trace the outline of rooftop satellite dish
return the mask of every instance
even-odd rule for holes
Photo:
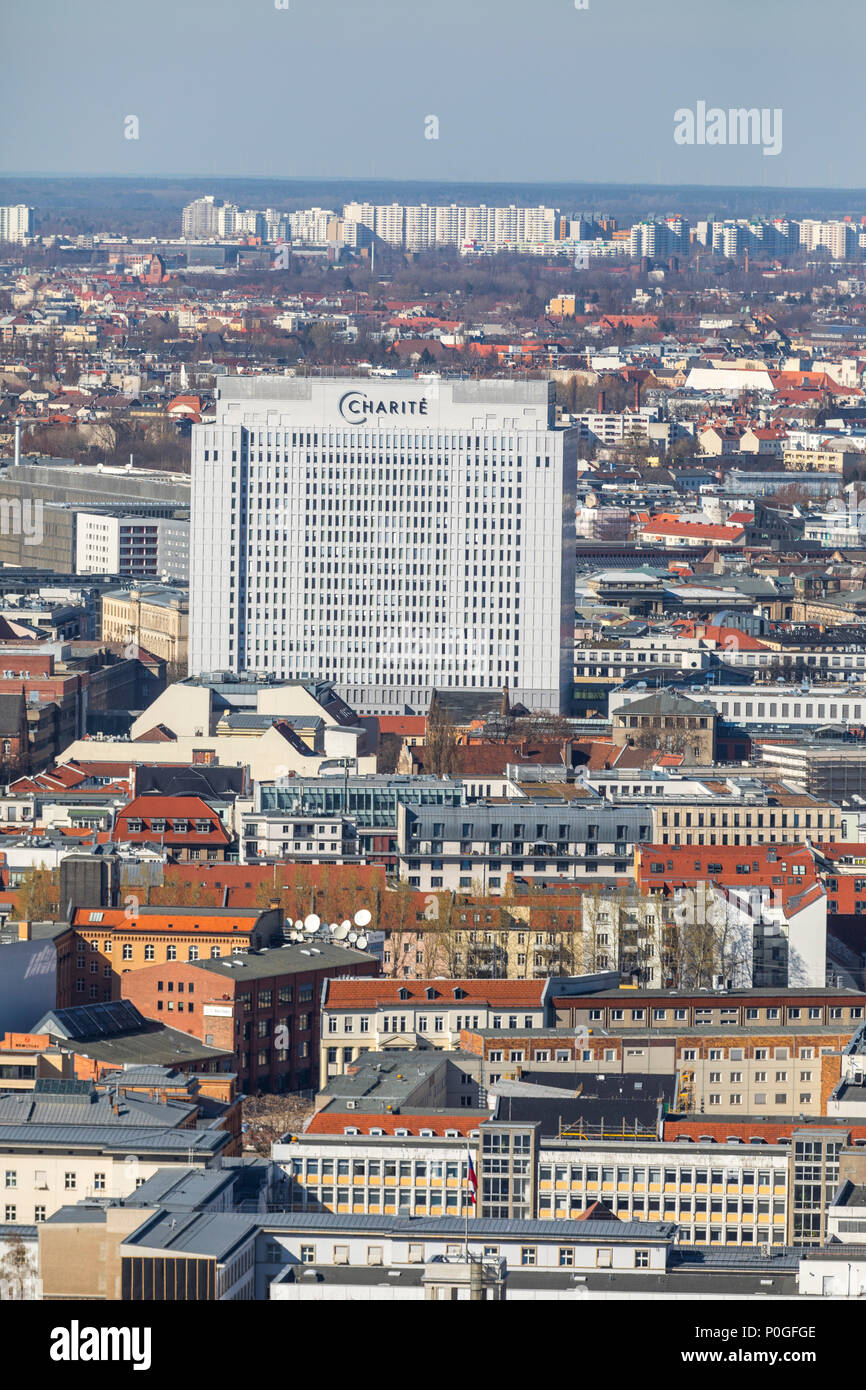
[[[317,914],[310,914],[304,919],[303,926],[306,931],[313,932],[317,931],[321,924],[321,920]]]
[[[348,936],[349,942],[353,944],[357,942],[358,938],[358,933],[351,932]]]
[[[328,930],[329,930],[331,934],[335,934],[338,931],[339,927],[338,923],[333,922],[329,924]]]
[[[351,928],[352,924],[349,919],[345,919],[340,923],[341,927],[346,929],[347,933]]]
[[[356,944],[359,950],[365,950],[367,946],[367,937],[362,934],[357,937]]]
[[[334,936],[336,940],[344,940],[348,937],[351,926],[351,923],[347,922],[343,922],[338,925],[334,931]]]
[[[304,923],[302,919],[297,919],[294,923],[294,929],[298,932],[302,931],[304,927]]]
[[[362,909],[354,914],[354,921],[357,926],[362,927],[368,926],[372,919],[372,915],[370,911],[366,909]]]

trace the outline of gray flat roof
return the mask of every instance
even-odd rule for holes
[[[143,1153],[163,1153],[201,1152],[203,1157],[217,1152],[232,1139],[228,1131],[215,1129],[199,1130],[135,1126],[56,1124],[0,1124],[0,1149],[6,1150],[37,1148],[66,1150],[72,1146],[94,1148],[104,1151]]]
[[[178,1100],[159,1101],[136,1095],[119,1096],[115,1110],[113,1096],[107,1092],[98,1093],[94,1090],[81,1093],[53,1095],[25,1090],[0,1096],[0,1127],[66,1124],[78,1126],[109,1125],[113,1127],[142,1126],[167,1127],[180,1124],[196,1112],[196,1105]]]
[[[800,1005],[812,997],[821,999],[850,998],[852,1002],[866,999],[864,991],[841,987],[779,987],[755,987],[724,992],[698,989],[692,990],[634,989],[624,988],[600,991],[585,995],[573,996],[574,999],[586,1000],[591,1007],[600,1002],[623,1004],[630,1007],[646,1000],[665,1001],[673,1007],[688,1000],[695,1001],[697,1007],[710,1007],[731,1008],[739,1002],[753,1004],[765,997],[773,999],[790,998],[793,1005]],[[556,983],[554,979],[551,985],[551,992],[556,998]]]
[[[675,1268],[660,1272],[614,1272],[511,1267],[507,1270],[506,1287],[515,1291],[536,1289],[543,1294],[571,1290],[579,1297],[578,1290],[607,1292],[624,1297],[629,1294],[648,1296],[655,1294],[684,1296],[699,1293],[745,1299],[756,1295],[797,1296],[796,1272],[767,1268],[754,1271],[680,1270]],[[332,1287],[337,1298],[339,1289],[348,1286],[360,1288],[420,1288],[431,1264],[366,1266],[289,1264],[284,1267],[272,1283],[322,1284]],[[766,1280],[772,1273],[772,1287],[767,1287]]]
[[[246,952],[214,959],[202,960],[192,963],[199,968],[226,977],[234,978],[240,983],[246,980],[301,973],[308,973],[319,969],[337,966],[353,966],[376,959],[372,954],[324,942],[319,946],[317,937],[310,937],[309,944],[289,943],[255,952]]]
[[[144,1070],[164,1072],[168,1068],[180,1065],[184,1066],[213,1059],[224,1059],[232,1056],[230,1052],[205,1045],[191,1035],[158,1024],[144,1031],[113,1038],[87,1039],[59,1039],[59,1045],[64,1049],[98,1061],[113,1062],[121,1069],[128,1063],[142,1063]]]
[[[296,1231],[307,1235],[319,1230],[328,1236],[341,1229],[355,1233],[374,1232],[386,1233],[395,1238],[415,1240],[423,1236],[465,1239],[465,1218],[447,1216],[435,1217],[423,1216],[399,1217],[307,1211],[302,1212],[258,1214],[258,1220],[264,1231]],[[470,1221],[470,1237],[481,1238],[519,1239],[523,1238],[577,1240],[584,1236],[590,1239],[602,1239],[605,1243],[638,1240],[645,1243],[669,1243],[679,1228],[676,1222],[661,1221],[633,1222],[624,1221],[528,1220],[513,1220],[473,1217]]]
[[[196,1208],[212,1200],[224,1188],[233,1186],[238,1179],[238,1170],[193,1168],[179,1169],[172,1167],[160,1170],[147,1180],[130,1196],[124,1199],[124,1205],[149,1207],[164,1206]]]
[[[633,1043],[671,1042],[680,1037],[691,1039],[712,1037],[715,1046],[718,1040],[718,1033],[708,1034],[707,1025],[630,1025],[623,1023],[616,1031],[594,1034],[591,1027],[587,1030],[592,1037],[604,1037],[606,1042],[618,1040]],[[776,1022],[761,1024],[760,1036],[789,1037],[801,1034],[834,1037],[852,1032],[852,1022],[827,1023],[805,1020],[795,1020],[788,1024]],[[573,1040],[573,1033],[566,1027],[541,1029],[471,1029],[465,1030],[482,1039],[501,1042],[513,1039],[528,1042],[537,1039],[542,1042],[563,1043]],[[754,1020],[747,1026],[725,1024],[725,1037],[742,1044],[755,1037]],[[574,999],[591,999],[595,996],[574,996]]]
[[[169,1249],[175,1252],[185,1251],[201,1257],[226,1258],[241,1242],[257,1235],[260,1223],[256,1216],[228,1212],[222,1213],[175,1213],[164,1210],[133,1232],[121,1246],[121,1251],[133,1246],[136,1250],[149,1249]]]
[[[82,1204],[81,1206],[64,1206],[47,1218],[46,1224],[67,1224],[71,1222],[78,1224],[105,1224],[107,1217],[107,1206],[91,1206]]]

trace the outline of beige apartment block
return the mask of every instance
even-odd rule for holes
[[[154,586],[151,591],[146,587],[108,593],[102,597],[102,636],[105,641],[140,646],[170,664],[186,669],[188,656],[188,637],[189,607],[187,593]]]
[[[709,804],[706,799],[690,801],[671,798],[651,807],[653,842],[665,845],[710,845],[801,844],[807,839],[837,840],[843,837],[843,812],[839,806],[771,783],[751,803],[744,797],[725,796],[723,785],[719,784],[718,799]]]

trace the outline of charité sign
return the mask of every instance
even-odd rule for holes
[[[422,417],[428,414],[428,401],[426,397],[415,399],[391,400],[375,399],[360,391],[351,391],[344,394],[339,400],[339,410],[343,419],[350,423],[363,423],[368,417],[393,416],[397,415]]]

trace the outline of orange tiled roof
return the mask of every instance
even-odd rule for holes
[[[162,910],[148,910],[137,917],[129,917],[125,909],[75,909],[71,925],[77,929],[101,930],[122,928],[151,933],[172,931],[187,934],[196,930],[206,933],[224,933],[228,935],[251,931],[262,909],[236,908],[231,914],[215,915],[209,907],[167,907]],[[92,920],[94,914],[99,914],[99,921]]]

